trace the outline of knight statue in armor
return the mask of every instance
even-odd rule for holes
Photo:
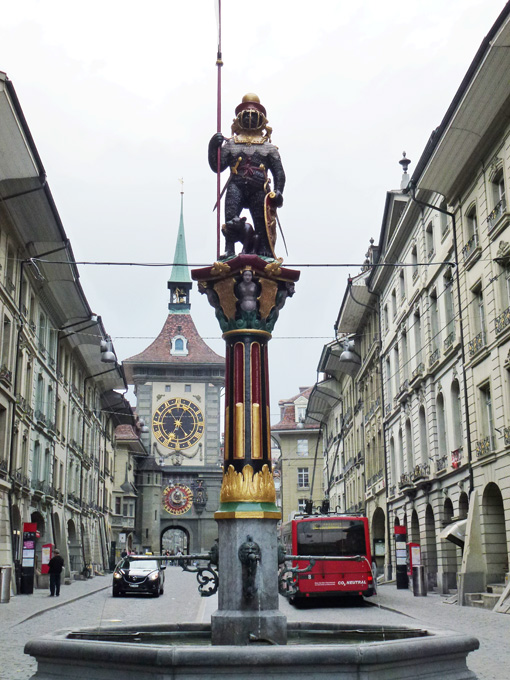
[[[225,210],[225,223],[222,228],[225,239],[225,251],[224,259],[235,257],[235,242],[242,242],[244,254],[254,254],[267,258],[276,259],[275,249],[277,217],[276,210],[283,205],[283,193],[285,182],[285,174],[277,147],[271,143],[271,131],[266,116],[266,111],[256,94],[248,94],[243,97],[242,102],[235,110],[236,115],[232,125],[232,137],[227,139],[219,132],[213,135],[209,143],[208,156],[210,167],[214,172],[218,172],[218,149],[220,149],[220,172],[230,167],[230,174],[226,187]],[[246,222],[246,217],[241,217],[242,209],[248,209],[253,222],[253,226]],[[270,174],[274,183],[272,188]]]

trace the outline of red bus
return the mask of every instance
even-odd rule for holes
[[[288,599],[292,603],[304,598],[341,595],[370,597],[375,592],[373,579],[368,520],[365,516],[350,515],[326,514],[324,515],[299,515],[281,527],[281,538],[286,554],[296,556],[292,566],[303,570],[309,565],[309,561],[298,557],[310,557],[316,560],[310,571],[294,575],[294,581],[297,591]],[[326,559],[320,560],[323,555]]]

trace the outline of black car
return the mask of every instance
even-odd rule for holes
[[[140,556],[129,556],[122,559],[117,565],[113,574],[113,580],[112,593],[114,597],[128,593],[147,593],[157,597],[164,592],[164,571],[166,567],[162,565],[156,560],[147,559]]]

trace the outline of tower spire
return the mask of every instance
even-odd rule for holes
[[[171,274],[167,284],[170,291],[170,301],[168,306],[170,313],[189,313],[190,309],[190,303],[189,299],[192,283],[190,278],[188,266],[184,225],[183,214],[183,199],[184,195],[183,184],[183,180],[180,178],[181,186],[181,197],[180,218],[176,243]]]

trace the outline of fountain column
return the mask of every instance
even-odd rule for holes
[[[287,634],[286,617],[278,611],[278,583],[277,522],[282,517],[276,502],[271,457],[268,357],[268,343],[278,316],[288,297],[292,296],[299,272],[281,267],[281,260],[269,262],[255,255],[240,255],[231,260],[192,272],[192,277],[199,282],[199,290],[206,295],[215,310],[226,344],[225,433],[223,477],[219,508],[215,515],[219,533],[219,607],[212,617],[212,643],[218,645],[242,645],[262,639],[285,645]]]

